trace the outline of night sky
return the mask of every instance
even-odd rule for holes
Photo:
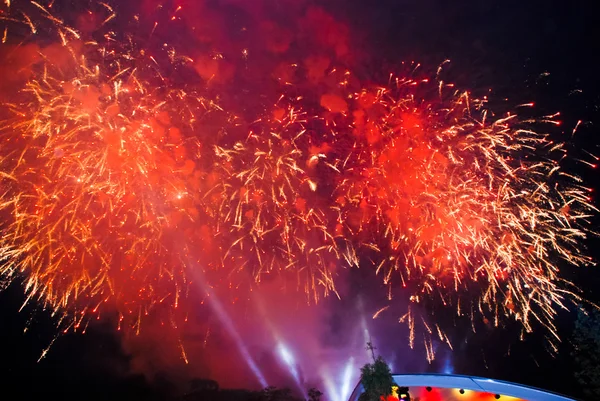
[[[304,1],[321,7],[349,30],[353,57],[350,61],[357,75],[366,81],[386,83],[387,74],[403,61],[417,61],[434,69],[446,59],[451,60],[446,72],[459,87],[492,90],[493,97],[521,103],[534,102],[542,113],[561,111],[566,136],[578,120],[588,122],[570,142],[574,148],[599,154],[596,128],[600,122],[600,88],[595,60],[599,50],[597,16],[591,1],[550,2],[538,0],[523,1],[363,0]],[[185,365],[179,355],[177,338],[156,324],[138,337],[116,330],[116,320],[111,314],[87,327],[86,332],[57,335],[56,320],[32,302],[19,312],[24,299],[22,284],[18,278],[0,292],[0,392],[19,394],[21,399],[58,396],[63,400],[150,400],[182,393],[192,378],[214,378],[226,387],[256,389],[260,386],[246,365],[225,322],[217,318],[215,310],[197,312],[196,320],[207,319],[212,327],[205,350],[199,346],[207,336],[205,329],[194,326],[180,339],[189,344],[190,367]],[[410,350],[406,344],[407,331],[392,314],[367,323],[377,351],[392,363],[395,373],[435,372],[477,375],[527,384],[575,396],[582,396],[573,377],[569,342],[576,314],[571,310],[559,312],[556,323],[563,341],[557,355],[552,355],[544,344],[543,334],[536,332],[519,341],[519,326],[511,324],[497,329],[483,327],[474,334],[467,323],[459,321],[450,335],[454,344],[453,353],[441,344],[436,360],[428,365],[422,349]],[[290,351],[322,356],[323,365],[330,369],[342,368],[348,357],[355,354],[354,377],[356,381],[360,364],[366,361],[360,318],[372,315],[385,301],[386,289],[362,269],[344,273],[341,286],[342,300],[331,297],[311,309],[290,294],[281,296],[269,281],[261,292],[271,324],[277,327]],[[294,380],[275,357],[276,342],[255,327],[267,326],[258,306],[237,305],[231,313],[256,362],[270,384],[295,388]],[[561,275],[577,284],[591,302],[600,302],[598,291],[600,275],[594,268],[575,268],[561,264]],[[247,18],[232,1],[207,1],[233,33]],[[598,185],[597,172],[573,163],[572,169],[594,187]],[[55,9],[70,9],[74,13],[85,11],[85,2],[57,0]],[[294,18],[294,12],[282,3],[272,7],[273,14]],[[320,363],[313,361],[301,368],[300,376],[309,376],[308,371],[320,369]],[[586,242],[593,257],[600,258],[597,239]],[[125,13],[138,6],[138,1],[117,6],[116,10]],[[3,59],[2,74],[11,69]],[[305,384],[322,386],[317,379]],[[51,343],[46,356],[37,361]],[[280,2],[265,0],[267,4]]]

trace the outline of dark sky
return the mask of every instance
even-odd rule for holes
[[[449,73],[458,85],[470,88],[492,88],[499,98],[508,97],[524,102],[535,101],[542,110],[561,111],[567,128],[578,120],[591,121],[574,140],[575,147],[597,154],[599,141],[594,132],[599,121],[600,89],[595,60],[600,49],[596,38],[600,36],[597,14],[592,1],[551,2],[538,0],[522,1],[463,0],[459,1],[429,0],[327,0],[319,2],[330,14],[349,26],[358,54],[369,54],[357,63],[359,74],[375,81],[390,68],[404,60],[416,60],[434,68],[445,59],[451,59]],[[23,297],[19,283],[14,283],[0,294],[0,391],[7,393],[44,396],[59,395],[64,399],[149,400],[158,396],[157,388],[168,392],[170,372],[151,380],[132,367],[132,357],[124,347],[111,322],[90,325],[85,335],[73,334],[57,337],[45,358],[38,363],[39,356],[55,337],[55,325],[47,314],[28,307],[19,312]],[[459,330],[454,333],[456,346],[454,354],[444,353],[434,364],[412,363],[417,357],[411,353],[402,363],[404,346],[398,347],[393,339],[381,334],[380,351],[408,371],[445,371],[451,359],[454,372],[499,378],[542,387],[573,395],[580,395],[572,376],[571,359],[567,352],[574,315],[564,311],[557,319],[561,335],[566,339],[558,357],[551,357],[545,350],[538,334],[519,342],[517,329],[482,331],[475,334]],[[577,271],[565,266],[564,273],[582,288],[590,300],[600,301],[597,284],[600,274],[594,271]],[[346,329],[344,323],[354,317],[334,302],[327,320],[329,340]],[[596,185],[597,173],[574,166],[585,179]],[[505,341],[507,334],[516,339],[512,344]],[[597,241],[590,241],[590,249],[597,249]],[[377,333],[385,333],[389,326],[385,325]],[[582,94],[572,95],[575,89],[582,89]]]

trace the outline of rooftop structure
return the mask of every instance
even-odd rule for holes
[[[574,399],[535,388],[498,380],[471,376],[436,374],[406,374],[402,375],[393,375],[394,381],[401,387],[408,387],[409,391],[410,401],[493,401],[497,400],[504,401],[574,401]],[[360,382],[351,395],[348,401],[358,401],[360,394],[364,391]]]

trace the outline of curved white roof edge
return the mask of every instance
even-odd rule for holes
[[[471,376],[454,375],[444,374],[393,374],[394,381],[400,386],[415,387],[454,388],[484,392],[519,398],[529,401],[575,401],[575,399],[567,397],[535,388],[509,382],[486,378]],[[359,383],[350,396],[350,401],[357,401],[360,394],[363,392],[362,385]]]

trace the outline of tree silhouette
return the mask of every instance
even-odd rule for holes
[[[590,311],[586,311],[580,308],[578,314],[573,334],[573,344],[574,348],[572,355],[576,364],[574,371],[574,376],[583,388],[583,393],[591,400],[600,400],[600,311],[594,309]]]
[[[373,363],[366,363],[361,369],[361,381],[364,391],[359,397],[359,401],[380,401],[381,397],[389,394],[394,383],[390,368],[381,356],[375,357],[373,345],[369,342],[366,349],[370,350],[373,358]]]
[[[257,393],[256,401],[306,401],[302,398],[299,398],[295,396],[289,388],[278,388],[270,386]],[[320,397],[323,395],[319,390],[315,388],[311,388],[308,392],[308,401],[320,401]]]
[[[301,401],[294,397],[290,389],[286,388],[281,389],[271,386],[269,386],[261,391],[260,396],[260,401]]]
[[[311,388],[308,392],[308,397],[309,397],[308,401],[320,401],[320,397],[324,394],[315,388]]]

